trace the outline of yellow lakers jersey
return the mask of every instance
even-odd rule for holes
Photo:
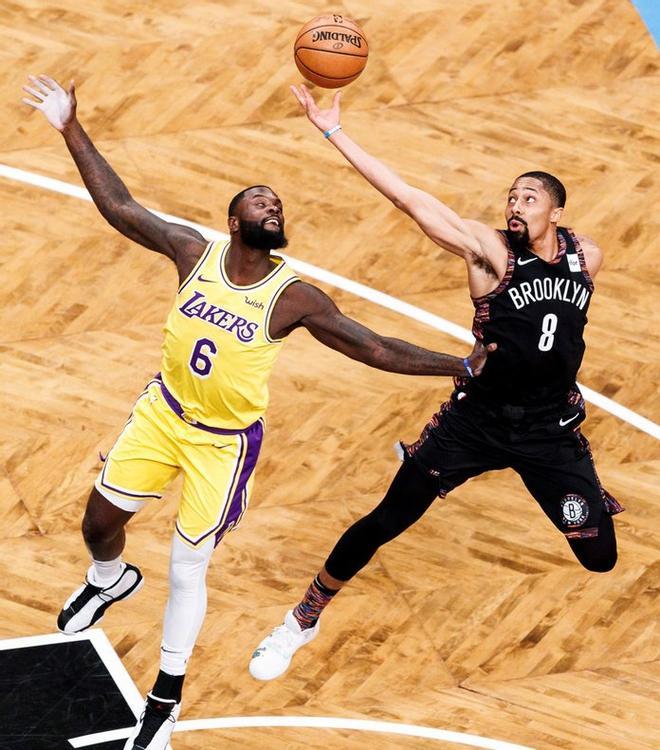
[[[299,279],[280,256],[269,256],[276,265],[266,277],[249,286],[237,286],[231,282],[225,269],[225,259],[230,242],[211,242],[193,270],[180,287],[166,323],[161,370],[164,385],[182,406],[184,420],[223,429],[242,430],[260,418],[266,409],[269,395],[267,382],[282,342],[270,338],[268,330],[272,311],[281,292]]]

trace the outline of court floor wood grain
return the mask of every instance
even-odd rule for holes
[[[541,750],[650,750],[660,747],[660,585],[660,457],[655,439],[592,405],[586,425],[603,483],[628,509],[616,519],[621,558],[614,572],[598,576],[582,570],[511,471],[475,479],[435,506],[410,532],[385,547],[325,613],[320,638],[298,654],[287,677],[261,685],[246,673],[251,650],[301,594],[343,529],[379,501],[398,465],[391,446],[397,438],[412,439],[451,389],[447,380],[387,375],[345,359],[297,331],[287,343],[273,375],[267,437],[250,510],[241,528],[223,543],[211,564],[209,611],[189,672],[182,718],[278,714],[391,720],[492,737]],[[447,0],[346,0],[331,8],[357,19],[370,40],[371,56],[364,75],[344,91],[342,123],[346,131],[414,184],[441,197],[463,215],[500,225],[507,189],[516,174],[535,167],[560,174],[569,189],[565,223],[598,240],[607,252],[591,311],[581,382],[658,422],[658,322],[660,109],[658,51],[631,4],[617,0],[454,2]],[[29,71],[77,81],[80,119],[139,201],[146,205],[223,231],[230,196],[248,184],[271,184],[285,203],[291,255],[361,282],[468,327],[472,314],[462,264],[422,237],[416,227],[356,175],[300,114],[287,86],[298,81],[290,49],[298,27],[325,7],[288,0],[251,2],[61,0],[56,5],[19,0],[0,7],[0,163],[81,184],[60,137],[39,116],[20,105],[20,87]],[[90,203],[0,178],[3,217],[0,430],[0,638],[54,632],[57,612],[89,564],[78,530],[84,503],[99,466],[98,453],[109,447],[146,379],[158,368],[162,326],[177,284],[169,261],[134,245],[107,226]],[[141,691],[148,690],[156,673],[169,545],[178,493],[176,482],[161,505],[145,509],[130,526],[126,558],[142,566],[148,584],[139,596],[109,612],[102,626]],[[279,728],[193,732],[174,735],[173,748],[445,748],[446,742],[344,731]],[[465,345],[430,328],[326,286],[345,312],[379,331],[437,349],[463,354]]]

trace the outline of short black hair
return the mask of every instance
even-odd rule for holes
[[[228,216],[232,216],[237,206],[244,197],[247,192],[255,188],[265,188],[271,192],[275,192],[269,187],[264,185],[254,185],[244,189],[235,195],[231,200],[228,207]]]
[[[564,207],[566,202],[566,189],[560,180],[551,174],[543,171],[530,171],[518,176],[516,180],[526,177],[534,178],[540,181],[545,189],[550,195],[557,207]]]

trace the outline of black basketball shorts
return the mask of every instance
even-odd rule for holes
[[[555,526],[569,539],[597,537],[601,514],[605,512],[611,515],[621,512],[623,508],[601,485],[595,469],[589,444],[578,428],[584,417],[584,403],[578,391],[571,392],[565,406],[550,411],[526,410],[518,407],[494,406],[474,400],[458,389],[432,418],[416,443],[402,445],[406,460],[412,460],[424,472],[438,480],[438,497],[443,497],[470,478],[491,470],[511,468],[517,472],[532,495]]]

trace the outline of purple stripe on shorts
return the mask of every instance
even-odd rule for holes
[[[215,545],[219,544],[224,534],[237,525],[244,511],[243,502],[246,492],[247,483],[255,468],[263,440],[263,423],[259,421],[245,432],[247,440],[247,453],[240,476],[223,523],[216,531],[215,540]]]

